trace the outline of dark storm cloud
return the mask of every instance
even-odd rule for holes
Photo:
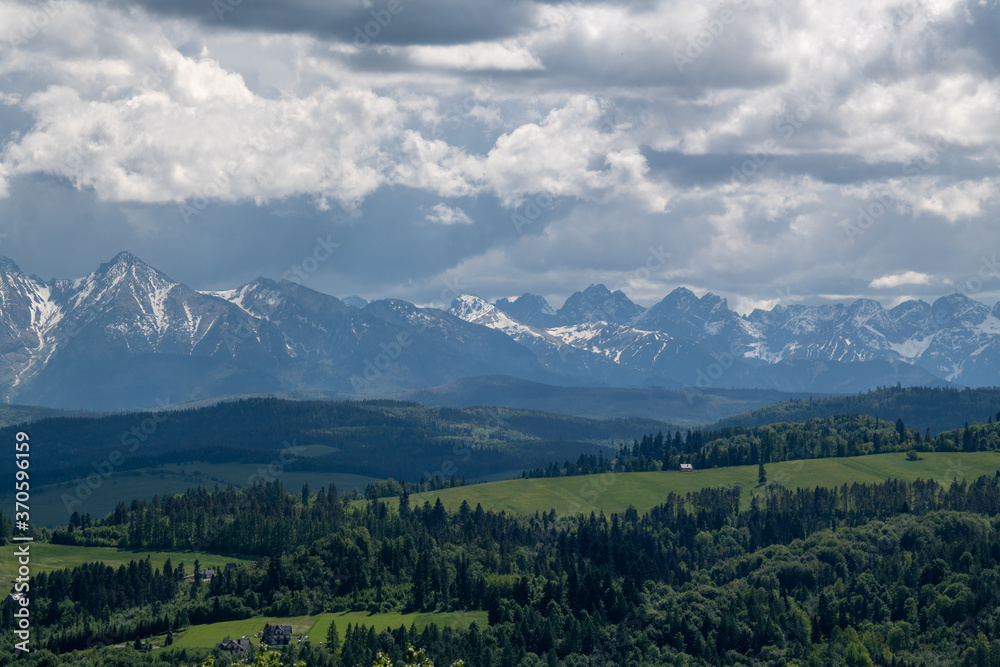
[[[965,154],[956,148],[940,155],[933,163],[924,163],[919,159],[906,162],[868,162],[855,155],[833,155],[818,153],[802,153],[791,155],[737,154],[685,154],[679,151],[658,151],[644,146],[643,153],[652,172],[681,187],[712,186],[733,182],[742,182],[751,178],[779,178],[787,176],[808,176],[822,183],[845,185],[906,177],[918,169],[922,175],[947,177],[948,181],[991,177],[996,169],[975,154]],[[746,179],[736,175],[744,164],[754,165],[752,174]]]
[[[401,187],[380,191],[354,212],[319,211],[310,199],[294,198],[268,205],[213,203],[185,223],[177,205],[120,204],[97,201],[92,192],[71,190],[61,180],[44,176],[18,177],[10,197],[0,200],[0,219],[6,220],[6,237],[0,237],[0,254],[13,258],[26,272],[35,273],[46,279],[82,277],[122,250],[130,251],[145,262],[195,289],[231,289],[261,276],[277,280],[303,261],[321,241],[339,246],[309,279],[308,286],[338,296],[358,293],[370,298],[393,296],[400,285],[429,283],[442,269],[519,238],[509,214],[494,198],[452,198],[446,205],[463,211],[475,224],[446,226],[434,221],[433,209],[442,199],[424,192]],[[441,289],[430,286],[407,295],[417,300],[431,301]],[[547,219],[555,219],[565,211],[565,202],[547,213]],[[525,231],[525,236],[543,233],[545,220]]]
[[[80,277],[124,248],[196,289],[228,289],[261,275],[279,278],[325,238],[341,247],[310,279],[310,286],[328,293],[438,301],[448,278],[487,298],[532,292],[563,297],[589,283],[627,281],[628,293],[648,304],[680,284],[730,297],[730,305],[747,308],[791,292],[807,300],[833,294],[887,298],[946,293],[975,272],[983,254],[996,252],[998,92],[1000,13],[995,2],[765,3],[722,0],[706,3],[642,0],[630,3],[415,0],[357,2],[197,0],[84,3],[67,0],[38,37],[1,53],[0,219],[4,219],[0,251],[43,277]],[[558,203],[520,231],[510,218],[542,194]],[[653,276],[636,280],[636,268],[661,247],[673,255]],[[852,232],[861,215],[892,186],[891,206]],[[825,92],[789,132],[788,116],[800,112],[819,88]],[[203,203],[188,222],[179,214],[179,201]],[[0,10],[20,22],[16,2]],[[734,179],[733,170],[750,162],[749,174]],[[286,101],[295,114],[279,115]]]
[[[195,20],[208,27],[283,33],[306,33],[320,38],[352,43],[367,31],[380,44],[399,45],[422,44],[443,45],[500,39],[515,35],[531,23],[534,11],[532,3],[500,0],[483,0],[472,2],[461,0],[372,0],[370,7],[363,7],[361,2],[331,2],[324,0],[291,0],[279,2],[272,0],[142,0],[135,2],[111,0],[108,5],[123,8],[139,5],[155,14]]]

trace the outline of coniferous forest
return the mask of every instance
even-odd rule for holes
[[[379,482],[362,497],[334,487],[286,489],[279,478],[243,488],[192,489],[183,494],[122,502],[104,518],[76,512],[63,527],[36,530],[36,539],[54,544],[133,549],[137,558],[119,567],[90,563],[35,574],[30,581],[35,653],[13,657],[14,600],[8,596],[0,606],[0,665],[200,665],[208,658],[220,666],[237,660],[225,653],[169,646],[145,653],[142,642],[210,623],[260,617],[299,617],[327,612],[410,613],[416,612],[485,613],[486,623],[398,627],[379,632],[361,623],[342,627],[325,642],[294,643],[275,658],[285,665],[367,667],[382,659],[401,665],[411,647],[421,647],[436,665],[503,666],[748,665],[1000,665],[1000,472],[974,480],[887,482],[793,489],[767,480],[766,465],[772,462],[889,453],[916,458],[923,452],[1000,451],[1000,423],[992,418],[938,434],[866,415],[842,415],[794,422],[643,435],[612,450],[523,472],[526,478],[665,470],[690,461],[699,469],[758,464],[761,492],[751,498],[739,484],[667,496],[649,511],[563,516],[541,507],[532,515],[498,512],[465,503],[455,512],[438,502],[411,503],[410,492],[428,490],[427,481]],[[229,554],[250,561],[202,580],[198,553]],[[161,568],[140,554],[160,550],[177,551]],[[10,541],[12,523],[0,512],[0,541]]]
[[[30,583],[41,651],[14,660],[9,642],[14,606],[9,598],[3,603],[3,664],[46,665],[191,664],[205,656],[190,650],[95,650],[105,637],[118,644],[196,624],[261,615],[295,616],[329,610],[487,610],[488,627],[407,629],[377,633],[363,628],[343,627],[340,646],[300,645],[284,649],[283,664],[370,666],[379,652],[400,660],[409,646],[422,646],[438,665],[462,659],[469,665],[993,665],[1000,657],[1000,486],[1000,474],[945,488],[936,482],[858,484],[830,489],[769,488],[765,498],[741,510],[739,487],[668,497],[649,513],[560,517],[551,512],[519,517],[466,506],[451,514],[438,503],[411,507],[408,500],[343,503],[334,487],[308,495],[288,493],[278,481],[242,490],[196,491],[151,502],[135,502],[84,528],[77,522],[52,536],[115,536],[140,549],[189,542],[208,550],[257,556],[259,567],[223,571],[209,582],[184,580],[192,564],[168,563],[161,570],[140,559],[118,570],[96,564],[36,575]]]

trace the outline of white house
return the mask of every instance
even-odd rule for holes
[[[694,470],[693,465],[689,463],[681,463],[680,466],[680,471],[683,472],[693,472]]]

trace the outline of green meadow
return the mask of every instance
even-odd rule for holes
[[[164,563],[169,558],[175,568],[182,561],[185,565],[185,571],[188,575],[193,572],[193,564],[196,558],[203,569],[216,569],[222,567],[227,563],[250,564],[254,562],[238,558],[201,552],[181,551],[134,551],[103,547],[85,547],[61,545],[38,542],[30,544],[30,567],[33,575],[48,571],[73,567],[90,562],[101,562],[116,568],[121,565],[126,565],[131,561],[144,559],[149,555],[153,567],[162,569]],[[0,576],[4,582],[8,582],[15,577],[19,565],[14,554],[18,547],[12,544],[0,547]]]
[[[402,625],[408,628],[413,624],[419,631],[430,624],[465,628],[475,621],[481,628],[487,625],[487,611],[461,611],[433,613],[389,613],[369,614],[365,612],[343,612],[284,618],[260,616],[247,619],[192,626],[174,634],[174,647],[211,648],[227,637],[237,639],[244,636],[251,637],[254,644],[259,643],[259,639],[253,638],[267,623],[292,625],[293,642],[301,635],[312,643],[324,642],[330,625],[335,620],[342,639],[348,625],[372,627],[377,633],[387,629],[396,629]],[[164,637],[159,635],[152,642],[162,646]]]
[[[411,495],[411,504],[429,502],[433,504],[438,497],[447,509],[456,510],[465,499],[473,509],[478,502],[485,509],[522,513],[554,510],[560,515],[596,512],[622,512],[631,504],[641,513],[661,503],[669,492],[683,494],[700,489],[740,484],[744,487],[743,503],[748,505],[752,497],[765,491],[758,484],[758,467],[754,465],[711,469],[685,473],[674,471],[615,473],[572,477],[506,480]],[[933,479],[946,484],[955,479],[974,479],[984,475],[994,475],[1000,468],[1000,452],[939,452],[920,454],[921,460],[909,461],[902,452],[853,457],[790,461],[766,465],[767,479],[791,489],[840,486],[844,484],[882,482],[890,478],[911,481],[918,479]]]

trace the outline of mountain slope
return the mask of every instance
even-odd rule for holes
[[[690,393],[736,387],[847,394],[883,385],[992,385],[1000,372],[1000,305],[989,307],[963,295],[944,296],[932,304],[911,300],[888,310],[875,301],[861,299],[850,304],[781,306],[743,316],[730,310],[725,300],[710,293],[700,297],[680,286],[647,310],[622,293],[597,284],[572,295],[555,311],[544,298],[530,294],[492,304],[468,294],[456,298],[448,311],[420,307],[394,298],[369,303],[354,296],[345,301],[292,282],[261,278],[231,290],[198,293],[124,251],[84,278],[46,282],[24,273],[13,261],[0,257],[0,389],[5,400],[64,408],[109,409],[161,405],[244,393],[343,392],[377,395],[445,384],[469,377],[503,375],[554,385],[676,388]]]

